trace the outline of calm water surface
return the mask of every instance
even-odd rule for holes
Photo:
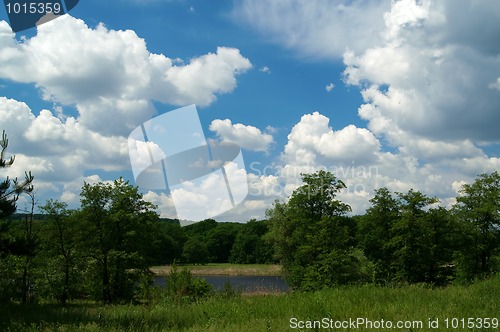
[[[233,288],[240,290],[245,293],[254,292],[285,292],[289,290],[289,288],[283,278],[279,276],[216,276],[213,275],[209,276],[195,276],[198,278],[204,278],[209,283],[213,285],[216,290],[221,290],[226,282],[230,282]],[[155,284],[159,286],[164,286],[166,282],[166,277],[155,277]]]

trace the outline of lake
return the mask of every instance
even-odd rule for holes
[[[244,293],[253,293],[257,292],[272,293],[278,293],[287,292],[289,288],[284,279],[279,276],[238,276],[216,275],[210,275],[204,276],[200,275],[195,278],[203,278],[217,290],[222,290],[226,282],[230,282],[233,288],[240,290]],[[155,278],[155,284],[159,286],[165,286],[167,276],[159,276]]]

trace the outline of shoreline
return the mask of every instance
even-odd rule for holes
[[[185,267],[195,276],[204,276],[202,275],[218,276],[282,276],[281,266],[274,264],[208,264],[204,265],[178,265],[179,270]],[[165,266],[157,266],[149,267],[155,276],[168,276],[171,270],[171,265],[167,265]]]

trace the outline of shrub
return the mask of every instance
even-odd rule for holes
[[[173,265],[170,273],[167,278],[167,282],[165,287],[165,291],[168,299],[175,301],[175,302],[184,301],[190,302],[199,300],[210,295],[213,291],[213,287],[211,284],[207,283],[205,279],[195,278],[187,268],[184,268],[180,270],[174,265]]]

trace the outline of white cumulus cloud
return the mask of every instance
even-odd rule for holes
[[[258,70],[261,72],[270,74],[271,72],[270,68],[266,66],[263,67]]]
[[[266,38],[297,50],[303,55],[324,58],[334,57],[339,58],[346,49],[362,50],[368,46],[376,44],[380,38],[380,34],[384,29],[384,22],[379,19],[391,4],[390,0],[375,1],[361,0],[345,0],[337,1],[315,0],[281,0],[277,1],[259,0],[239,0],[234,2],[233,15],[235,22],[249,25],[257,29]]]
[[[230,142],[234,143],[247,150],[267,152],[271,144],[274,142],[271,134],[262,132],[261,130],[253,126],[245,125],[238,123],[234,124],[228,119],[223,120],[217,119],[210,124],[209,129],[217,134],[222,141]]]
[[[307,114],[302,117],[299,123],[294,126],[288,136],[288,142],[284,150],[284,158],[288,161],[293,161],[299,163],[312,163],[318,156],[322,156],[331,160],[345,161],[358,160],[371,160],[376,157],[375,154],[380,148],[380,143],[370,131],[350,125],[339,130],[335,131],[329,126],[329,119],[325,116],[315,112],[312,114]]]
[[[104,133],[125,135],[132,129],[152,116],[154,112],[151,100],[180,105],[196,103],[201,106],[208,105],[215,101],[217,95],[233,91],[237,84],[236,76],[252,68],[250,61],[241,55],[239,49],[224,47],[218,47],[216,52],[194,57],[186,64],[174,61],[162,54],[155,54],[148,51],[145,41],[132,30],[111,30],[100,24],[95,28],[91,28],[83,21],[66,15],[38,27],[37,35],[22,42],[18,42],[5,21],[0,22],[0,77],[19,82],[34,83],[42,90],[44,99],[58,102],[65,105],[75,105],[80,115],[78,121],[91,129]]]
[[[370,122],[368,126],[378,134],[387,136],[393,145],[411,145],[407,142],[423,139],[451,142],[465,140],[498,142],[500,135],[496,125],[500,120],[500,115],[497,110],[500,103],[500,95],[495,89],[500,70],[500,48],[491,45],[497,45],[497,38],[489,31],[500,31],[500,10],[487,1],[479,1],[473,6],[462,1],[442,1],[438,2],[405,0],[393,3],[392,9],[384,15],[385,24],[384,41],[359,53],[349,51],[344,54],[344,62],[347,66],[344,72],[346,83],[361,87],[365,104],[360,107],[360,117]],[[457,34],[471,28],[476,33]],[[478,20],[484,21],[479,30]],[[471,18],[460,21],[465,16]]]

